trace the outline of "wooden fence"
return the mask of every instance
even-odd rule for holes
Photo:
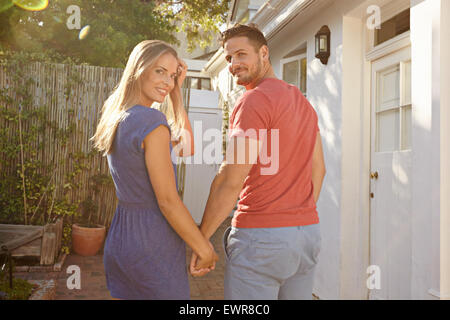
[[[122,69],[109,68],[90,66],[81,66],[35,62],[21,66],[24,72],[34,80],[27,88],[32,97],[32,105],[37,108],[44,105],[47,109],[48,120],[55,121],[60,129],[67,129],[72,117],[74,117],[76,134],[72,134],[70,140],[65,144],[56,143],[50,128],[45,136],[45,147],[34,156],[45,164],[56,164],[56,170],[52,173],[55,185],[62,186],[65,180],[65,175],[75,169],[65,160],[71,154],[79,152],[88,153],[92,151],[92,144],[89,140],[94,134],[99,118],[101,109],[104,102],[119,81],[123,71]],[[115,209],[117,201],[113,185],[101,186],[98,195],[93,195],[89,187],[91,177],[101,174],[110,175],[106,158],[97,153],[89,161],[89,167],[81,172],[77,178],[80,188],[75,189],[71,195],[73,201],[84,201],[90,194],[98,208],[97,216],[102,224],[110,225]],[[14,86],[13,75],[0,67],[0,89],[5,90],[14,101],[6,108],[17,108]],[[180,191],[184,186],[184,167],[179,166],[178,170]],[[8,124],[9,135],[18,135],[18,125]],[[12,163],[0,168],[0,170],[16,170],[16,164]],[[185,99],[189,97],[188,90],[184,89],[184,95]],[[0,123],[0,130],[4,124]],[[25,157],[32,156],[28,153]],[[58,188],[60,192],[64,188]],[[21,129],[27,131],[26,127]]]

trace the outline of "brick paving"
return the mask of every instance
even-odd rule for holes
[[[103,256],[101,252],[95,256],[89,257],[84,257],[73,253],[68,255],[60,272],[16,272],[13,276],[29,280],[46,280],[55,279],[56,283],[56,300],[110,300],[112,299],[106,286],[106,282],[103,263]],[[211,239],[219,258],[215,270],[202,277],[196,278],[189,276],[191,292],[191,299],[196,300],[220,300],[224,299],[223,287],[224,267],[224,255],[222,243],[222,237],[225,230],[230,224],[231,218],[227,218]],[[81,289],[73,289],[71,290],[67,288],[67,280],[72,274],[67,272],[67,268],[72,265],[80,266],[81,276]],[[191,250],[187,247],[187,265],[191,256]]]

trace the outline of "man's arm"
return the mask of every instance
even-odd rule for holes
[[[317,203],[321,190],[323,181],[326,171],[324,159],[322,146],[320,133],[318,133],[316,139],[315,145],[313,153],[312,166],[312,180],[314,191],[314,199],[315,203]]]
[[[239,137],[240,138],[233,137],[230,141],[226,153],[225,159],[211,185],[210,191],[200,228],[200,230],[208,241],[224,220],[227,218],[234,207],[244,182],[256,160],[262,145],[257,140]],[[190,271],[193,276],[202,276],[212,269],[198,269],[197,256],[194,251],[191,256],[190,267]]]
[[[233,137],[228,146],[225,159],[211,185],[210,192],[205,209],[200,229],[205,237],[209,240],[221,224],[229,215],[235,205],[245,180],[254,164],[256,163],[258,154],[262,145],[256,140],[244,137]]]

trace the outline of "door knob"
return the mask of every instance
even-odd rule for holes
[[[372,172],[370,175],[371,179],[378,179],[378,172],[376,171],[377,172]]]

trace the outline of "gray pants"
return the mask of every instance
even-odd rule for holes
[[[224,284],[224,294],[226,300],[311,300],[314,274],[316,264],[321,245],[320,226],[316,224],[304,226],[276,228],[239,228],[231,227],[226,230],[223,239],[226,261]]]

